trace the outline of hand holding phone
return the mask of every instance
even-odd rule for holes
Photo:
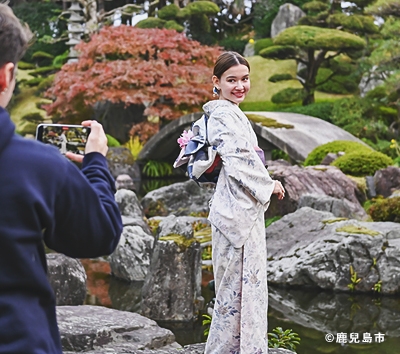
[[[101,124],[96,121],[91,120],[81,122],[82,126],[90,128],[91,133],[90,134],[86,146],[85,153],[87,154],[91,152],[98,152],[105,156],[106,156],[108,150],[107,139],[106,135]],[[78,162],[82,162],[83,156],[69,152],[65,155],[73,161]]]
[[[87,141],[90,131],[90,127],[79,125],[53,124],[41,124],[37,127],[36,134],[36,139],[43,142],[43,143],[50,144],[58,148],[61,153],[65,155],[68,152],[79,155],[84,155]]]

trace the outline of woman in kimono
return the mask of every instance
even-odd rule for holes
[[[256,136],[248,119],[238,106],[244,99],[250,88],[250,81],[249,77],[250,67],[246,59],[234,52],[225,52],[217,59],[213,73],[214,94],[218,95],[219,99],[208,102],[202,107],[208,116],[208,139],[210,144],[216,146],[218,153],[222,160],[222,167],[210,207],[209,219],[212,226],[213,265],[216,293],[216,298],[211,326],[204,354],[259,354],[268,352],[267,325],[268,291],[267,286],[267,260],[264,215],[272,194],[277,194],[278,199],[283,199],[285,192],[281,182],[272,180],[260,155]]]

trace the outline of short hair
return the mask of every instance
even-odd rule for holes
[[[224,72],[225,72],[233,66],[239,65],[241,64],[247,66],[250,72],[250,66],[247,60],[242,56],[239,53],[231,51],[227,51],[220,55],[216,61],[214,68],[213,73],[218,79],[220,79]]]
[[[32,39],[32,34],[27,25],[23,25],[15,15],[10,7],[4,4],[0,4],[0,67],[1,67],[10,62],[15,64],[23,57],[31,39]]]

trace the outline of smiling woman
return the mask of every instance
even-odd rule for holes
[[[212,226],[212,257],[215,282],[216,298],[210,330],[205,351],[206,354],[234,353],[248,354],[268,352],[267,327],[267,313],[268,301],[266,265],[267,261],[264,216],[272,194],[277,194],[278,199],[283,199],[285,191],[281,183],[271,179],[263,162],[263,151],[258,148],[257,138],[248,119],[237,105],[243,101],[250,89],[249,71],[250,67],[246,59],[234,52],[227,52],[219,56],[214,67],[212,79],[215,93],[220,99],[206,103],[203,108],[209,119],[207,127],[209,143],[215,147],[222,161],[222,167],[210,206],[209,220]]]

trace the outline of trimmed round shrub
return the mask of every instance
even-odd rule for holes
[[[175,30],[180,33],[184,31],[184,27],[173,20],[170,20],[166,22],[164,28],[171,30]]]
[[[42,123],[45,118],[40,114],[42,113],[36,112],[32,112],[34,113],[29,113],[21,117],[22,120],[32,123],[37,124]]]
[[[36,69],[36,66],[34,64],[25,62],[23,61],[19,61],[18,64],[18,68],[22,70],[29,70]]]
[[[163,29],[166,22],[166,21],[159,18],[151,17],[147,17],[149,18],[139,21],[136,25],[136,27],[143,29],[150,28],[156,28]]]
[[[254,46],[255,55],[258,55],[261,50],[269,47],[273,46],[273,42],[272,38],[265,38],[257,40],[256,39]]]
[[[271,98],[271,101],[276,104],[292,103],[300,101],[302,101],[304,97],[304,90],[300,88],[286,88],[273,95]]]
[[[304,162],[304,166],[312,166],[319,165],[328,153],[336,153],[341,152],[350,153],[354,151],[373,151],[372,149],[365,145],[359,142],[342,140],[335,141],[324,144],[317,147],[309,154]]]
[[[374,221],[385,221],[400,222],[400,197],[392,197],[394,198],[380,199],[376,199],[374,203],[370,207],[368,210],[368,213]]]
[[[181,10],[180,9],[177,5],[173,4],[171,4],[161,8],[158,12],[158,16],[160,19],[167,20],[174,20],[179,12]]]
[[[393,160],[388,156],[382,153],[374,151],[358,150],[360,151],[354,151],[350,153],[347,153],[333,161],[331,165],[338,167],[343,173],[348,174],[354,176],[373,176],[377,170],[383,169],[393,164]]]
[[[268,81],[273,82],[273,83],[281,81],[292,80],[293,78],[291,74],[285,73],[287,74],[283,73],[285,74],[275,74],[270,77],[269,77]]]

